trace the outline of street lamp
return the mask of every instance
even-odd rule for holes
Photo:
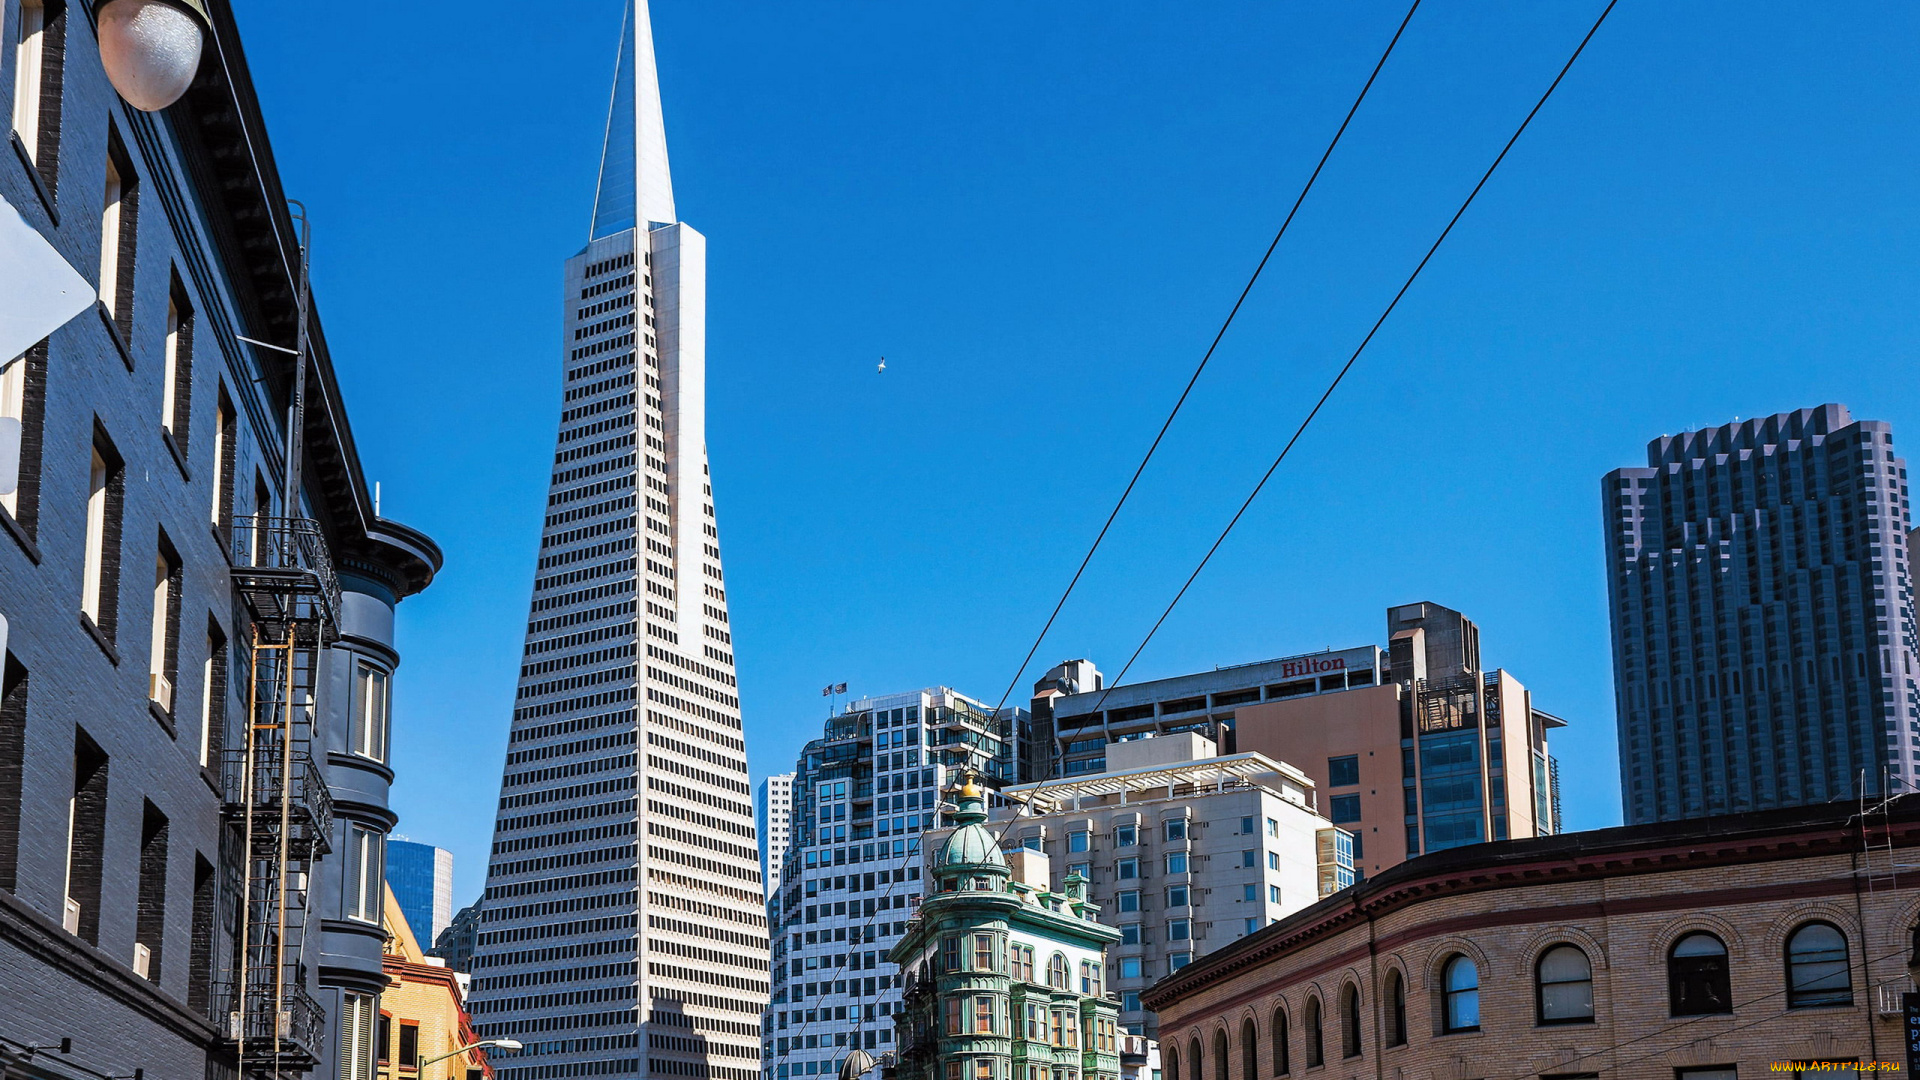
[[[517,1040],[505,1037],[481,1040],[442,1055],[420,1062],[418,1067],[423,1073],[426,1066],[481,1048],[492,1047],[507,1051],[518,1051],[523,1049],[523,1044]]]
[[[195,75],[210,22],[204,0],[108,0],[98,9],[98,32],[102,64],[112,85],[129,104],[143,111],[154,112],[165,108],[181,98]]]

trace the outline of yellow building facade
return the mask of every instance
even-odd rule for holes
[[[377,1032],[377,1076],[382,1080],[491,1080],[494,1073],[483,1050],[470,1050],[438,1061],[433,1060],[477,1042],[456,973],[423,953],[391,890],[385,889],[383,916],[387,937],[383,966],[388,983],[381,995]]]

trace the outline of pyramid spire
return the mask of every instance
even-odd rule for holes
[[[648,6],[646,0],[629,0],[625,11],[589,240],[597,239],[632,228],[644,228],[648,222],[670,223],[676,221]]]

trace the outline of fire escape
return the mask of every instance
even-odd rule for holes
[[[325,1012],[307,991],[308,962],[304,952],[309,926],[309,891],[314,863],[328,851],[332,812],[330,793],[313,757],[316,688],[323,652],[337,639],[340,592],[324,536],[311,519],[256,517],[235,520],[232,583],[252,616],[246,724],[235,745],[224,750],[223,797],[229,872],[235,876],[240,905],[231,980],[219,987],[227,1037],[243,1077],[270,1077],[310,1071],[318,1062],[325,1030]]]

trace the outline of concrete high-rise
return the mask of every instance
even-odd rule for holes
[[[1008,804],[994,812],[995,831],[1018,849],[1044,853],[1054,875],[1050,888],[1061,891],[1070,875],[1078,875],[1101,920],[1122,932],[1108,956],[1107,984],[1119,997],[1119,1022],[1129,1034],[1157,1037],[1157,1018],[1141,1006],[1141,991],[1205,953],[1224,947],[1353,883],[1352,837],[1313,809],[1315,785],[1300,770],[1255,752],[1218,757],[1210,740],[1191,732],[1114,744],[1103,772],[1003,789]],[[926,841],[930,849],[941,844],[937,832]]]
[[[1421,853],[1490,840],[1537,836],[1560,831],[1557,768],[1548,748],[1548,732],[1566,722],[1534,706],[1531,693],[1507,670],[1482,666],[1478,626],[1457,611],[1426,601],[1394,606],[1386,611],[1387,649],[1372,645],[1300,655],[1103,689],[1099,674],[1083,661],[1073,680],[1079,692],[1059,693],[1057,668],[1036,684],[1035,725],[1054,746],[1052,777],[1068,779],[1109,769],[1110,746],[1139,739],[1196,731],[1216,741],[1222,753],[1255,752],[1296,767],[1313,781],[1318,810],[1353,834],[1355,870],[1364,878]]]
[[[759,833],[761,865],[765,894],[770,902],[779,894],[780,872],[790,834],[792,792],[794,773],[769,775],[763,780],[756,793],[756,823]]]
[[[1623,803],[1629,825],[1914,790],[1920,762],[1920,690],[1916,690],[1916,627],[1906,530],[1911,526],[1906,463],[1895,455],[1888,423],[1853,420],[1844,406],[1831,404],[1653,440],[1648,447],[1648,467],[1615,469],[1602,480]]]
[[[445,849],[395,837],[389,839],[387,846],[386,879],[409,925],[420,939],[432,943],[451,923],[454,915],[453,898],[453,854]]]
[[[883,958],[917,911],[922,898],[920,834],[941,824],[941,794],[961,772],[977,773],[994,785],[1017,778],[1024,708],[993,709],[949,688],[933,688],[854,700],[802,749],[792,783],[792,818],[780,893],[768,905],[776,913],[772,1006],[765,1042],[765,1075],[773,1080],[835,1074],[838,1061],[855,1048],[880,1054],[892,1050],[892,1017],[903,997],[897,969]]]
[[[766,919],[705,433],[706,240],[675,214],[647,5],[633,0],[625,15],[588,244],[564,266],[562,414],[473,969],[473,1015],[484,1036],[514,1037],[527,1047],[496,1070],[501,1080],[580,1076],[754,1080],[769,986]]]

